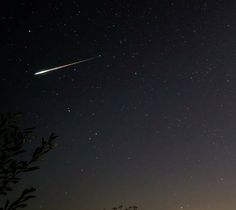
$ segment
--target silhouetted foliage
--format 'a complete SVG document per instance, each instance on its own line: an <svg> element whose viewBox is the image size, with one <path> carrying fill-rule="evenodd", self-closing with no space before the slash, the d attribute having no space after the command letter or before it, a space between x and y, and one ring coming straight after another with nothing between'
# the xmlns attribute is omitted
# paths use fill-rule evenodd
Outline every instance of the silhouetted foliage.
<svg viewBox="0 0 236 210"><path fill-rule="evenodd" d="M19 113L14 114L10 113L5 114L0 114L0 197L4 202L3 207L0 207L0 210L15 210L19 208L23 208L27 206L27 201L37 196L32 194L36 191L33 187L24 189L20 195L16 200L12 201L8 198L10 192L14 192L15 187L22 179L21 175L27 172L33 171L39 169L39 166L35 165L45 154L55 147L54 140L56 137L53 133L46 139L42 138L41 144L35 148L32 154L28 160L20 160L19 154L25 154L25 146L30 143L33 137L33 128L29 128L23 129L19 126L18 119L22 115Z"/></svg>
<svg viewBox="0 0 236 210"><path fill-rule="evenodd" d="M139 208L136 206L131 206L124 208L123 205L121 205L117 207L113 207L112 210L136 210ZM104 210L106 210L105 208Z"/></svg>

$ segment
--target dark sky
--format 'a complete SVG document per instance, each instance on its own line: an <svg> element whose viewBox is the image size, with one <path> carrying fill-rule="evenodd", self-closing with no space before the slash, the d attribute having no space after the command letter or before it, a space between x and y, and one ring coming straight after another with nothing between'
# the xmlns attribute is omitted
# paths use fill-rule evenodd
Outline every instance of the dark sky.
<svg viewBox="0 0 236 210"><path fill-rule="evenodd" d="M25 124L37 127L38 136L46 136L53 131L59 136L57 149L51 152L41 164L41 170L27 177L26 184L36 186L38 198L32 201L29 209L62 210L100 210L122 204L127 206L136 205L145 210L236 210L236 82L236 2L232 0L162 1L107 0L99 1L49 1L9 1L1 6L0 18L1 38L1 69L0 73L1 111L20 111L24 113ZM99 55L101 58L46 74L35 76L35 72Z"/></svg>

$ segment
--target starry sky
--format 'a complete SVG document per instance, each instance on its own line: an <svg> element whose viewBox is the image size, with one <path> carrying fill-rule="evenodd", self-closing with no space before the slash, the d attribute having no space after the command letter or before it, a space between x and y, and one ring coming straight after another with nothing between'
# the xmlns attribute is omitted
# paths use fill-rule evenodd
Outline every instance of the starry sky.
<svg viewBox="0 0 236 210"><path fill-rule="evenodd" d="M50 0L46 1L8 1L1 5L0 19L1 37L1 68L0 72L1 112L12 111L21 111L24 115L24 124L36 127L37 136L46 136L54 131L58 136L58 147L41 162L41 169L26 177L25 186L32 185L36 187L38 197L31 201L29 209L62 210L101 210L122 204L126 206L135 205L144 210L236 210L236 204L236 82L236 2L232 0L225 1L221 0L176 1L164 0L136 1L132 0L74 1L64 1ZM102 54L101 58L42 75L33 75L38 71L59 66Z"/></svg>

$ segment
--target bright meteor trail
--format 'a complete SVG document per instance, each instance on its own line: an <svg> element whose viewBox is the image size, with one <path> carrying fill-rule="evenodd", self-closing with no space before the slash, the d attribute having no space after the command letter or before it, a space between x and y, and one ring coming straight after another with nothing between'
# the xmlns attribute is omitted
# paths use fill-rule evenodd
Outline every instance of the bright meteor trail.
<svg viewBox="0 0 236 210"><path fill-rule="evenodd" d="M34 75L38 75L46 73L60 69L75 65L81 63L93 60L97 58L101 57L101 55L98 56L82 60L67 64L52 68L44 70L34 73Z"/></svg>

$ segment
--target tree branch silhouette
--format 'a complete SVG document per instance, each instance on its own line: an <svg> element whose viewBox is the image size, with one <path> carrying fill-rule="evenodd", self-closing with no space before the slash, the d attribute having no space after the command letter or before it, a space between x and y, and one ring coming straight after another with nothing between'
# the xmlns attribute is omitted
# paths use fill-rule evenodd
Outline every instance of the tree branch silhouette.
<svg viewBox="0 0 236 210"><path fill-rule="evenodd" d="M3 207L0 207L0 210L15 210L19 208L23 208L27 206L27 201L37 196L33 195L35 191L34 187L24 189L19 197L14 201L10 201L7 197L9 193L14 191L15 185L22 181L21 175L24 173L34 171L39 169L39 166L35 164L42 159L46 153L47 153L55 147L54 139L57 137L53 133L46 139L42 138L41 144L35 148L29 160L20 160L19 155L26 153L25 146L30 143L33 137L33 132L34 128L30 128L22 129L19 125L18 120L22 115L19 113L9 113L5 114L0 114L0 196L3 196L5 200Z"/></svg>

